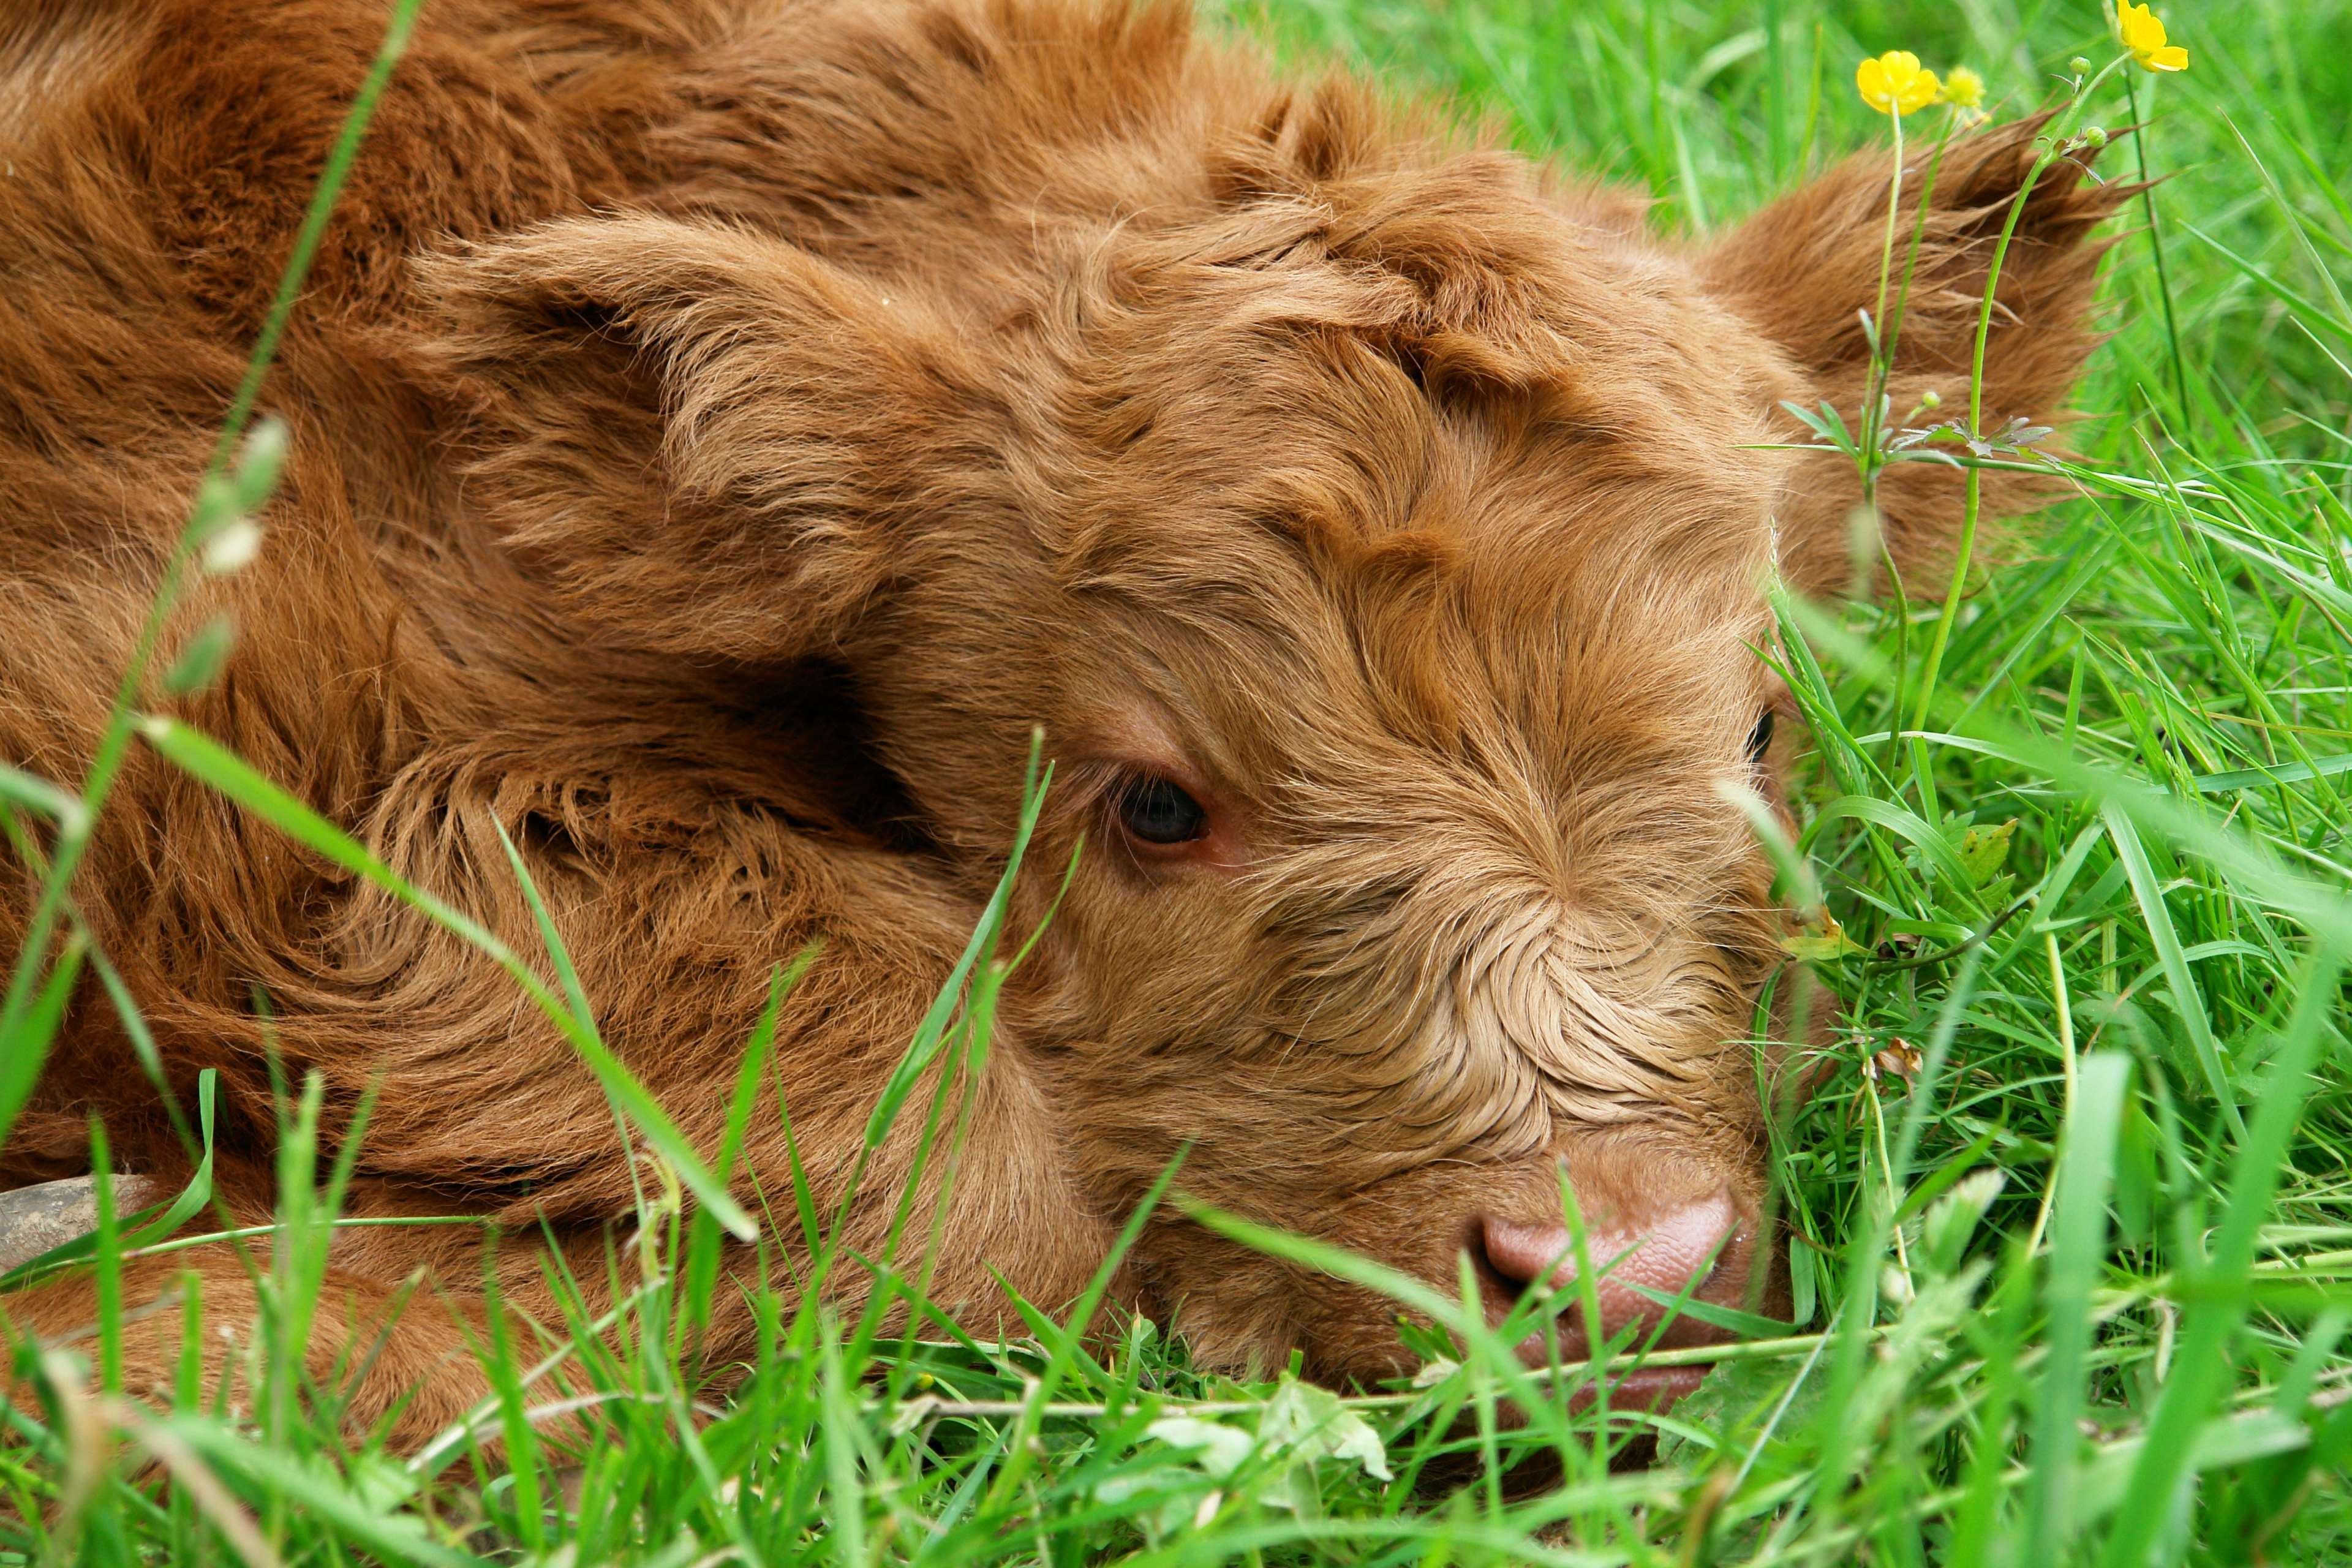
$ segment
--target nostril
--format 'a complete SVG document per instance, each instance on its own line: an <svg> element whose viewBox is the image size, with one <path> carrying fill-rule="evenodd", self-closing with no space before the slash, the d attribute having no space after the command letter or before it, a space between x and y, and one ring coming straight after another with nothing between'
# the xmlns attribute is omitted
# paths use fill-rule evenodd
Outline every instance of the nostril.
<svg viewBox="0 0 2352 1568"><path fill-rule="evenodd" d="M1671 1297L1706 1287L1737 1243L1738 1211L1728 1192L1721 1191L1661 1214L1637 1231L1597 1227L1588 1233L1584 1251L1596 1270L1603 1270L1594 1288L1604 1331L1612 1336L1628 1325L1664 1313L1654 1295ZM1556 1290L1576 1279L1574 1238L1565 1224L1521 1221L1490 1215L1479 1222L1479 1238L1486 1264L1515 1292L1540 1284Z"/></svg>
<svg viewBox="0 0 2352 1568"><path fill-rule="evenodd" d="M1495 1273L1517 1290L1547 1279L1564 1263L1572 1270L1573 1239L1566 1226L1520 1222L1491 1215L1481 1218L1479 1229L1485 1258Z"/></svg>

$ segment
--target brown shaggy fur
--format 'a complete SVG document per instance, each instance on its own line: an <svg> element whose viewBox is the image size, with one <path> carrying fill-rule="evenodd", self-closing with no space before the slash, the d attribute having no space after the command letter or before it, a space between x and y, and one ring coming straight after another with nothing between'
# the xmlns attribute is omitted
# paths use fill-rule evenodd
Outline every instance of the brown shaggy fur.
<svg viewBox="0 0 2352 1568"><path fill-rule="evenodd" d="M1555 1214L1555 1163L1612 1226L1727 1186L1751 1214L1763 1181L1749 1015L1777 955L1765 867L1716 782L1749 774L1743 742L1770 702L1763 581L1776 560L1802 588L1843 584L1852 484L1841 463L1754 449L1790 434L1781 399L1856 401L1885 198L1884 159L1857 158L1709 245L1656 239L1633 198L1560 177L1343 79L1289 84L1170 5L1082 0L436 0L379 112L266 395L293 445L259 562L205 586L173 637L227 610L240 637L224 680L174 710L348 826L400 871L540 951L496 830L522 847L615 1047L706 1150L776 963L818 938L824 952L784 1015L779 1076L820 1196L839 1187L866 1114L1003 867L1033 725L1061 764L1034 864L1090 844L1043 946L1014 981L963 1156L934 1294L981 1329L1005 1316L992 1268L1043 1305L1067 1300L1178 1146L1192 1193L1446 1283L1480 1216ZM313 182L383 23L379 0L17 0L0 38L0 758L78 779ZM151 1025L183 1100L205 1067L225 1084L224 1184L241 1213L267 1210L274 1118L267 1051L325 1081L330 1136L373 1086L357 1213L489 1212L590 1254L630 1202L630 1169L595 1081L489 962L141 752L116 789L78 900ZM1271 1364L1297 1346L1324 1377L1380 1376L1401 1362L1388 1309L1166 1218L1149 1229L1118 1288L1223 1365ZM429 1272L355 1397L413 1442L481 1392L460 1346L483 1268L473 1232L373 1228L343 1236L319 1364ZM2050 417L2079 367L2107 192L2063 163L2035 192L2000 286L1988 412ZM2030 125L1984 132L1948 151L1905 330L1898 407L1931 385L1958 408L1990 244L2033 150ZM0 1185L81 1171L92 1110L136 1168L168 1177L184 1162L96 987L74 1005L44 1086L0 1161ZM1123 837L1115 803L1139 771L1179 781L1208 807L1208 837L1172 854ZM1907 467L1889 484L1890 534L1907 564L1935 562L1959 510L1956 475ZM898 1140L869 1175L851 1239L875 1247L912 1147ZM66 1335L89 1321L83 1285L10 1300L18 1324ZM540 1259L512 1238L497 1258L508 1303L547 1314ZM759 1118L741 1186L785 1190L782 1126ZM178 1315L144 1319L132 1376L169 1380ZM226 1254L206 1265L215 1315L252 1310L248 1274ZM32 880L0 866L0 949L22 934ZM724 1290L713 1366L744 1354L752 1323ZM1041 870L1017 900L1024 930L1054 891ZM1738 1300L1747 1242L1707 1292Z"/></svg>

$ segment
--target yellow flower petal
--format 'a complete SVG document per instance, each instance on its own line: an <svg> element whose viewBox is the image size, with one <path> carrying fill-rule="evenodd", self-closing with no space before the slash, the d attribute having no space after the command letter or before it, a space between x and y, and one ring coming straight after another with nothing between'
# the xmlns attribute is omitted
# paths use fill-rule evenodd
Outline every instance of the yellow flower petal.
<svg viewBox="0 0 2352 1568"><path fill-rule="evenodd" d="M2168 44L2166 27L2147 4L2134 5L2128 0L2119 0L2116 8L2116 33L2120 41L2142 67L2152 71L2184 71L2189 68L2186 49Z"/></svg>
<svg viewBox="0 0 2352 1568"><path fill-rule="evenodd" d="M1945 80L1943 95L1946 101L1963 109L1971 109L1980 105L1986 86L1980 75L1969 68L1958 67L1949 71Z"/></svg>
<svg viewBox="0 0 2352 1568"><path fill-rule="evenodd" d="M1934 101L1940 88L1934 72L1921 69L1916 55L1898 49L1859 63L1856 72L1856 87L1864 102L1874 110L1893 115L1914 112Z"/></svg>
<svg viewBox="0 0 2352 1568"><path fill-rule="evenodd" d="M1857 66L1856 76L1857 89L1866 105L1881 112L1887 112L1891 109L1892 92L1887 84L1885 68L1877 58L1865 58Z"/></svg>

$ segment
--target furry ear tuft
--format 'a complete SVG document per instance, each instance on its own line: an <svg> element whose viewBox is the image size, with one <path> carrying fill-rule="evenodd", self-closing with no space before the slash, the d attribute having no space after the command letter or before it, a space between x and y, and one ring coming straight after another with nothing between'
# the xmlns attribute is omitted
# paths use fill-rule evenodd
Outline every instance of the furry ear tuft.
<svg viewBox="0 0 2352 1568"><path fill-rule="evenodd" d="M779 663L829 650L893 573L895 523L941 484L941 447L980 384L935 314L802 249L732 228L641 216L568 220L425 262L423 289L442 313L435 349L473 405L465 493L487 515L516 558L582 622L619 643L699 659Z"/></svg>
<svg viewBox="0 0 2352 1568"><path fill-rule="evenodd" d="M1788 353L1807 387L1805 403L1826 401L1856 430L1871 373L1861 312L1876 309L1889 196L1888 159L1864 153L1766 208L1710 249L1700 261L1707 284ZM1901 299L1888 394L1897 423L1932 390L1941 400L1937 419L1966 422L1976 332L1988 274L2003 226L2037 157L2046 113L1906 155L1887 310ZM2111 242L2092 233L2143 186L2098 184L2085 155L2053 161L2028 195L2001 268L1985 353L1984 427L1995 431L2013 420L2055 426L2088 353L2101 339L2089 321L2099 260ZM1816 594L1843 587L1849 573L1847 517L1862 499L1850 462L1825 453L1801 461L1783 508L1784 568L1797 586ZM1962 513L1963 475L1943 463L1896 463L1882 474L1879 499L1888 544L1902 570L1934 572L1948 562ZM1985 516L2024 511L2051 499L2050 488L2031 477L1986 471L1982 482ZM1906 290L1902 278L1915 232L1921 237ZM1791 421L1792 440L1814 438Z"/></svg>

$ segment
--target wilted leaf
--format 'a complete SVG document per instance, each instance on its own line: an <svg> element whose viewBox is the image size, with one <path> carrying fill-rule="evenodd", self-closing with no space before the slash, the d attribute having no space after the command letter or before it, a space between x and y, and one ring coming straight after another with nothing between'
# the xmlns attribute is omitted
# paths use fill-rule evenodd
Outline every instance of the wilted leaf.
<svg viewBox="0 0 2352 1568"><path fill-rule="evenodd" d="M1865 1077L1874 1081L1883 1075L1899 1078L1907 1082L1916 1077L1923 1065L1923 1057L1918 1048L1907 1040L1897 1037L1887 1047L1874 1053L1865 1059L1863 1068Z"/></svg>
<svg viewBox="0 0 2352 1568"><path fill-rule="evenodd" d="M1147 1429L1148 1435L1173 1447L1195 1451L1200 1468L1220 1479L1229 1478L1252 1456L1257 1443L1247 1432L1210 1420L1175 1415L1156 1420Z"/></svg>
<svg viewBox="0 0 2352 1568"><path fill-rule="evenodd" d="M1139 1498L1172 1492L1189 1491L1191 1484L1197 1484L1197 1477L1192 1470L1167 1467L1160 1467L1109 1476L1097 1482L1093 1488L1094 1495L1101 1501L1115 1506L1128 1505Z"/></svg>
<svg viewBox="0 0 2352 1568"><path fill-rule="evenodd" d="M1344 1409L1328 1430L1330 1439L1330 1457L1355 1463L1369 1476L1382 1481L1392 1479L1393 1476L1386 1458L1384 1445L1376 1430L1353 1411Z"/></svg>
<svg viewBox="0 0 2352 1568"><path fill-rule="evenodd" d="M1281 1446L1296 1456L1308 1460L1329 1458L1351 1460L1377 1479L1391 1479L1382 1444L1376 1431L1331 1391L1299 1383L1286 1381L1267 1405L1258 1426L1262 1441Z"/></svg>

